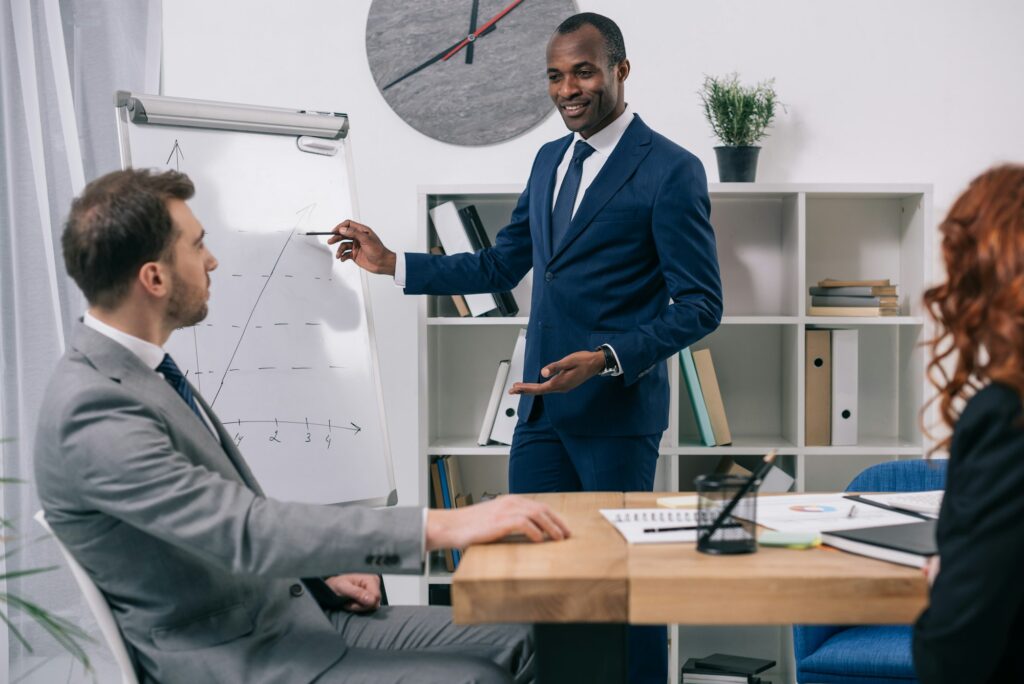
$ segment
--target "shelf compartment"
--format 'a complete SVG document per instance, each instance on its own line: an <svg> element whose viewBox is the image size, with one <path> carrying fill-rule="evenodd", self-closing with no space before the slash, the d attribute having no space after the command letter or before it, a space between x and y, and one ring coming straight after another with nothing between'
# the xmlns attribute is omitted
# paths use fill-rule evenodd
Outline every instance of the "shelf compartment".
<svg viewBox="0 0 1024 684"><path fill-rule="evenodd" d="M697 476L714 472L724 457L728 457L751 472L756 469L763 459L764 453L757 450L738 450L732 453L718 452L691 455L681 460L678 466L678 492L693 492L697 488L694 481ZM798 465L798 457L792 453L780 453L776 459L775 464L796 480Z"/></svg>
<svg viewBox="0 0 1024 684"><path fill-rule="evenodd" d="M448 444L475 445L492 389L499 361L511 357L520 326L501 325L497 326L436 326L427 328L428 424L427 444L432 445L441 443Z"/></svg>
<svg viewBox="0 0 1024 684"><path fill-rule="evenodd" d="M797 325L760 325L756 327L742 326L723 326L693 346L694 350L710 348L731 435L738 448L797 446L797 413L798 343L801 327ZM679 445L681 450L703 453L704 449L735 451L735 447L703 447L700 438L684 378L680 377L678 409Z"/></svg>
<svg viewBox="0 0 1024 684"><path fill-rule="evenodd" d="M924 194L903 194L883 195L868 193L861 196L839 196L826 193L808 193L806 200L807 235L806 240L806 280L809 287L826 278L845 279L870 279L887 278L896 283L901 315L919 317L924 315L921 297L928 280L928 265L921 255L929 254L931 226L927 224L929 208ZM804 293L808 307L810 303L809 293Z"/></svg>
<svg viewBox="0 0 1024 684"><path fill-rule="evenodd" d="M439 204L449 201L454 201L459 209L469 205L475 206L492 244L495 242L498 232L506 226L516 203L518 193L507 193L496 192L488 194L470 195L457 193L429 195L426 199L426 210L428 211ZM428 296L428 317L432 319L437 318L446 318L454 320L491 321L492 317L462 319L458 315L450 296ZM532 269L512 291L520 309L519 317L526 319L530 313L532 286ZM432 225L428 222L427 249L440 244ZM496 320L512 320L497 318Z"/></svg>
<svg viewBox="0 0 1024 684"><path fill-rule="evenodd" d="M856 319L844 319L844 325L824 326L828 329L858 329L858 443L850 447L808 447L808 452L824 449L845 450L849 453L858 453L858 449L873 450L897 447L902 455L911 449L921 450L923 442L918 422L918 413L923 402L924 364L924 350L919 343L923 340L924 326L885 326L866 324Z"/></svg>
<svg viewBox="0 0 1024 684"><path fill-rule="evenodd" d="M797 247L799 238L799 195L795 193L762 196L714 195L711 207L711 222L714 227L722 280L725 316L792 315L799 313L801 301L798 297L799 251Z"/></svg>

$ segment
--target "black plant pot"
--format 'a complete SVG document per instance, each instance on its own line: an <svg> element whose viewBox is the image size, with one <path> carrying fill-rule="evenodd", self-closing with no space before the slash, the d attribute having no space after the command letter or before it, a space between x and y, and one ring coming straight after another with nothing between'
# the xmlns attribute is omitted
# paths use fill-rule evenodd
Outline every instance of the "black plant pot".
<svg viewBox="0 0 1024 684"><path fill-rule="evenodd" d="M717 146L715 148L719 173L720 182L755 182L758 155L761 148L757 146Z"/></svg>

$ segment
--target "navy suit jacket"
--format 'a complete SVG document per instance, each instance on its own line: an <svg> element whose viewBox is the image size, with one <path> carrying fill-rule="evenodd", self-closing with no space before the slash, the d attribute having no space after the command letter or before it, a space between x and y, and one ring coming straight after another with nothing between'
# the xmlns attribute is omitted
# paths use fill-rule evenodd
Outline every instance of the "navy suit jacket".
<svg viewBox="0 0 1024 684"><path fill-rule="evenodd" d="M720 278L705 174L700 160L634 117L612 154L586 192L561 244L552 247L550 225L556 169L573 138L572 134L543 146L536 156L527 186L518 200L509 224L498 233L493 247L476 253L441 256L409 253L406 258L406 294L462 294L511 290L533 266L532 308L527 335L524 381L540 382L540 368L571 353L610 344L619 356L623 375L594 377L569 393L545 395L544 405L552 425L570 434L611 435L645 435L663 432L668 423L669 391L666 358L715 330L721 320L722 304ZM520 421L528 418L534 398L525 394L520 401Z"/></svg>

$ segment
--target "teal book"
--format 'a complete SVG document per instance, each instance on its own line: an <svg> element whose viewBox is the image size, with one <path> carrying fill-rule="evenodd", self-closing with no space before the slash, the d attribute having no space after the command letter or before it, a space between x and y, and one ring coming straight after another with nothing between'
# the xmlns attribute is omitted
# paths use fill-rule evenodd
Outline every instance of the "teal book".
<svg viewBox="0 0 1024 684"><path fill-rule="evenodd" d="M690 401L700 434L701 440L705 446L715 446L716 443L710 418L700 384L691 350L687 347L679 352L680 362Z"/></svg>

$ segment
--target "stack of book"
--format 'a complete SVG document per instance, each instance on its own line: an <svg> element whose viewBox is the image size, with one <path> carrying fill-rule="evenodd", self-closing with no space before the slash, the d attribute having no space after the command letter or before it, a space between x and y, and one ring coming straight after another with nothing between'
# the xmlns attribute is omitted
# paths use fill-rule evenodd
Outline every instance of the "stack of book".
<svg viewBox="0 0 1024 684"><path fill-rule="evenodd" d="M442 456L433 460L430 465L430 473L433 497L433 508L440 508L449 509L467 506L473 503L472 495L463 489L458 462L450 456ZM453 573L461 559L461 552L457 549L443 549L443 562L446 570Z"/></svg>
<svg viewBox="0 0 1024 684"><path fill-rule="evenodd" d="M702 443L706 446L718 446L732 444L732 439L717 378L709 349L693 351L688 347L679 352L682 371Z"/></svg>
<svg viewBox="0 0 1024 684"><path fill-rule="evenodd" d="M682 667L682 675L681 680L683 684L760 684L762 680L758 675L776 665L775 661L756 658L744 657L717 653L704 658L689 658Z"/></svg>
<svg viewBox="0 0 1024 684"><path fill-rule="evenodd" d="M898 296L896 286L887 279L873 280L842 280L826 279L818 282L817 286L810 287L811 303L809 315L818 316L844 316L851 317L894 316L899 314Z"/></svg>
<svg viewBox="0 0 1024 684"><path fill-rule="evenodd" d="M433 254L454 254L466 252L476 252L493 246L474 205L469 205L459 209L453 201L440 204L430 210L430 217L441 245L430 249ZM452 295L452 300L460 316L516 316L519 311L519 306L511 292L501 292L490 294Z"/></svg>

